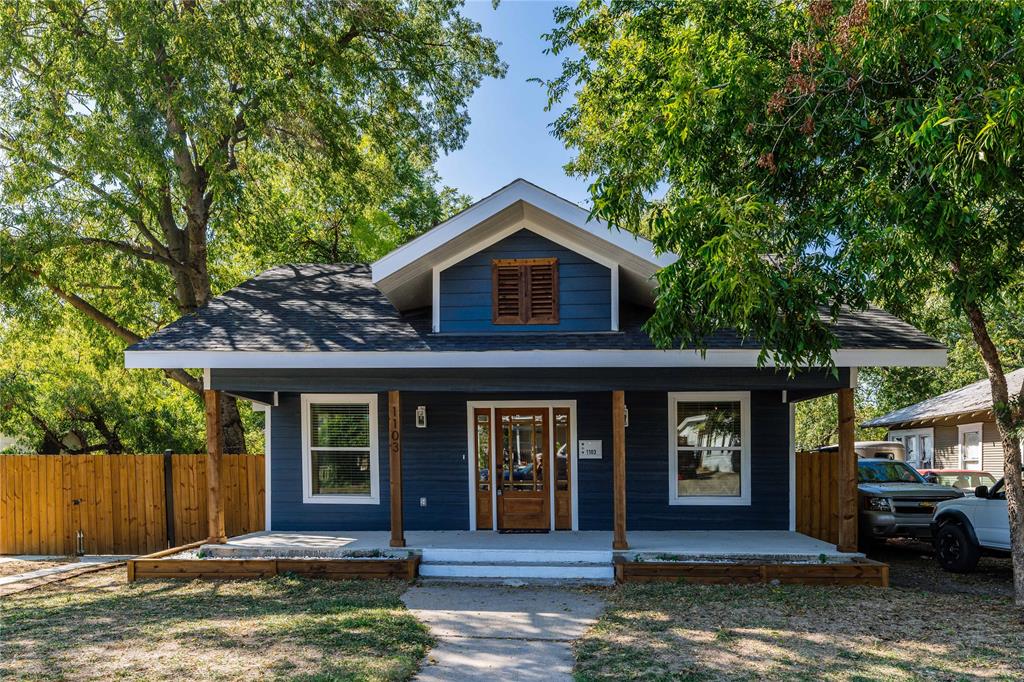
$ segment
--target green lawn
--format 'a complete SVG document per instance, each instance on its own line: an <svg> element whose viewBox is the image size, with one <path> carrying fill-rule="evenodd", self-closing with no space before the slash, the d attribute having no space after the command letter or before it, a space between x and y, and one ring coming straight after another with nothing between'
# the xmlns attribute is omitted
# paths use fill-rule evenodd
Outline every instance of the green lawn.
<svg viewBox="0 0 1024 682"><path fill-rule="evenodd" d="M576 646L577 680L911 680L1024 679L1024 632L1019 613L1006 597L935 593L919 589L776 586L702 586L678 584L627 585L609 594L609 610Z"/></svg>
<svg viewBox="0 0 1024 682"><path fill-rule="evenodd" d="M432 641L425 628L405 609L399 598L406 585L395 582L371 581L336 582L285 577L259 581L144 581L128 586L122 569L101 572L0 600L0 679L63 679L230 680L241 679L358 680L406 680L414 674Z"/></svg>

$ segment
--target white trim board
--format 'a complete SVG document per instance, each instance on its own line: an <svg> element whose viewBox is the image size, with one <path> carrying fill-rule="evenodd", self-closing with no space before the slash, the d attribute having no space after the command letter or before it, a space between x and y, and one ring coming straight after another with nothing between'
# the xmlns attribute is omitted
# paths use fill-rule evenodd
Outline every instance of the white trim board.
<svg viewBox="0 0 1024 682"><path fill-rule="evenodd" d="M224 369L308 368L313 369L336 368L406 369L419 368L515 368L582 367L758 367L758 350L709 350L704 356L694 350L594 350L456 351L445 352L415 351L406 352L376 351L125 351L125 368L165 368L198 367ZM942 349L901 349L841 350L832 352L833 363L839 367L940 367L946 364L946 351ZM775 366L770 360L762 366Z"/></svg>
<svg viewBox="0 0 1024 682"><path fill-rule="evenodd" d="M272 470L271 466L272 444L272 416L273 406L253 401L252 410L264 413L264 463L265 469L264 484L265 490L264 494L265 502L265 531L272 531L272 508L271 504L272 486ZM276 391L275 393L275 407L276 405Z"/></svg>

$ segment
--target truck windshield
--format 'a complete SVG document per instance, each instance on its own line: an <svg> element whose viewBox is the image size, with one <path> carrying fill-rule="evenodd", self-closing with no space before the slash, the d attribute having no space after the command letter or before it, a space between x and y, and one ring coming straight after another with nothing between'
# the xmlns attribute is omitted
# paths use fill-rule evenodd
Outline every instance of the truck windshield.
<svg viewBox="0 0 1024 682"><path fill-rule="evenodd" d="M924 483L923 479L914 469L902 462L886 460L862 461L858 462L858 474L860 483L880 483L897 482Z"/></svg>

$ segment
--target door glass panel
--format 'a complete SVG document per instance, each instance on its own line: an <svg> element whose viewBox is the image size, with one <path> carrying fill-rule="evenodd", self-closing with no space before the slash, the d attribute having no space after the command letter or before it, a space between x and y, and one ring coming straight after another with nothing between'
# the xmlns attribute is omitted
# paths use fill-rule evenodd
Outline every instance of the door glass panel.
<svg viewBox="0 0 1024 682"><path fill-rule="evenodd" d="M554 412L554 441L555 463L555 489L559 491L569 491L570 460L570 449L569 416L568 410L556 408Z"/></svg>
<svg viewBox="0 0 1024 682"><path fill-rule="evenodd" d="M479 410L476 414L475 426L476 432L476 450L478 478L477 483L477 489L481 491L490 491L490 416L489 411Z"/></svg>
<svg viewBox="0 0 1024 682"><path fill-rule="evenodd" d="M501 414L501 427L502 489L514 491L544 491L543 449L544 445L543 418L540 414L512 414Z"/></svg>

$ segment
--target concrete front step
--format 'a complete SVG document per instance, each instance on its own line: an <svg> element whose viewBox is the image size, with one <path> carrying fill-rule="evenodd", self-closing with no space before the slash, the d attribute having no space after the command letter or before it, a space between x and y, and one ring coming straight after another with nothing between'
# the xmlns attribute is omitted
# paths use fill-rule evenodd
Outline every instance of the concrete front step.
<svg viewBox="0 0 1024 682"><path fill-rule="evenodd" d="M459 562L422 562L419 567L419 575L423 577L512 579L517 578L541 579L611 581L614 577L612 563L576 562L477 562L469 563Z"/></svg>
<svg viewBox="0 0 1024 682"><path fill-rule="evenodd" d="M612 562L613 554L611 550L564 550L496 549L438 548L425 547L420 550L423 563L479 563L526 564L577 563L608 564Z"/></svg>

